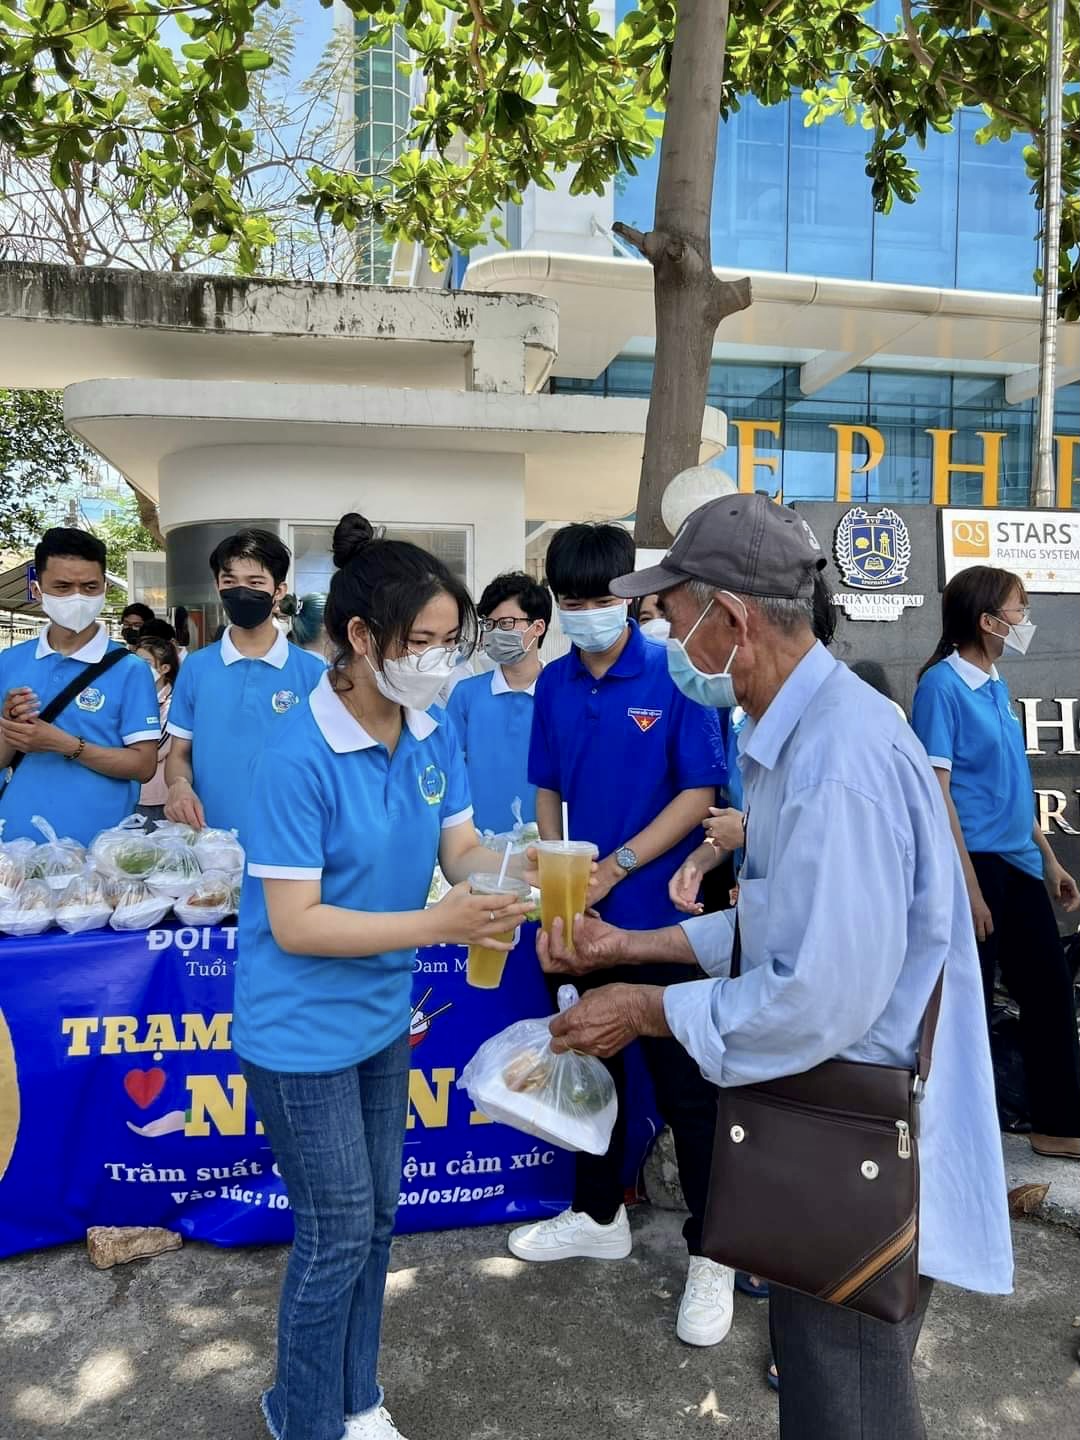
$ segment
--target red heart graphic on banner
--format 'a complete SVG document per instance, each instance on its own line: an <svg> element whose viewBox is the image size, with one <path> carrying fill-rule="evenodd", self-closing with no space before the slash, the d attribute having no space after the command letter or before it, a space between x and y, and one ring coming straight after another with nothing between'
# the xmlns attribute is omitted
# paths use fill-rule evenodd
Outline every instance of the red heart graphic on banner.
<svg viewBox="0 0 1080 1440"><path fill-rule="evenodd" d="M166 1081L165 1071L158 1066L147 1070L130 1070L124 1077L124 1087L129 1097L142 1109L147 1108L162 1091Z"/></svg>

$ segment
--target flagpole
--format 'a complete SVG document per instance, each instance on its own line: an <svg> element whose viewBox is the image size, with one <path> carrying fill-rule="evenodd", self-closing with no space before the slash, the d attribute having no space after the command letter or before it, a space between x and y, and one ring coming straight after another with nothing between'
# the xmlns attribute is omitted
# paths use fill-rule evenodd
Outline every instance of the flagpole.
<svg viewBox="0 0 1080 1440"><path fill-rule="evenodd" d="M1054 460L1054 411L1056 386L1062 172L1062 123L1064 0L1048 0L1048 46L1045 113L1043 212L1043 271L1038 398L1033 501L1037 507L1053 507L1057 499Z"/></svg>

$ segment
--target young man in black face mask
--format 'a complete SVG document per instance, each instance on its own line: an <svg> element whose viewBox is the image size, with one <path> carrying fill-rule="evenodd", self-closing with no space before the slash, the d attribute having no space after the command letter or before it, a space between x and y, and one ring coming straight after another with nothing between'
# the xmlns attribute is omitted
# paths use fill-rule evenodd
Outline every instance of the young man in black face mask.
<svg viewBox="0 0 1080 1440"><path fill-rule="evenodd" d="M121 616L121 631L124 642L130 649L135 650L142 635L143 626L155 620L154 611L142 602L132 602L125 607Z"/></svg>
<svg viewBox="0 0 1080 1440"><path fill-rule="evenodd" d="M196 827L235 828L244 836L251 772L278 721L298 704L305 704L326 669L323 660L291 644L273 622L274 607L285 593L291 553L275 534L251 528L223 540L210 556L210 565L229 624L219 641L191 655L183 666L174 689L167 730L174 737L166 767L166 818Z"/></svg>

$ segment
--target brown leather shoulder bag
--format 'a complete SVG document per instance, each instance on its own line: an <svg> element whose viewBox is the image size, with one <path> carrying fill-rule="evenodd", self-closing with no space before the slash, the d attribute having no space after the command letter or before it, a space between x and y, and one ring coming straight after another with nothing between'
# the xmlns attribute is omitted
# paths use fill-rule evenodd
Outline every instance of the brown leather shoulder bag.
<svg viewBox="0 0 1080 1440"><path fill-rule="evenodd" d="M943 986L942 970L923 1017L916 1070L832 1059L804 1073L754 1085L720 1089L702 1248L711 1259L775 1283L895 1324L914 1313L918 1296L919 1100L929 1074ZM741 945L737 918L730 974L735 978L741 970Z"/></svg>

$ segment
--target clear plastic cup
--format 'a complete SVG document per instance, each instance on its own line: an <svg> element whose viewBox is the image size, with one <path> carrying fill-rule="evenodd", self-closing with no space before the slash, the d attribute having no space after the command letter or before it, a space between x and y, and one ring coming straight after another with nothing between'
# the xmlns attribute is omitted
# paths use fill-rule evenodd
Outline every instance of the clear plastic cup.
<svg viewBox="0 0 1080 1440"><path fill-rule="evenodd" d="M538 841L536 845L539 861L542 927L550 936L555 917L562 918L565 943L572 953L574 917L584 911L593 863L598 857L598 847L590 841Z"/></svg>
<svg viewBox="0 0 1080 1440"><path fill-rule="evenodd" d="M472 944L468 951L466 979L468 984L476 988L492 990L500 985L509 952L495 949L479 944ZM472 893L505 899L509 897L527 901L531 894L531 885L517 878L507 875L500 882L498 874L483 872L470 875L468 881ZM515 942L516 930L512 930L496 937L508 945Z"/></svg>

